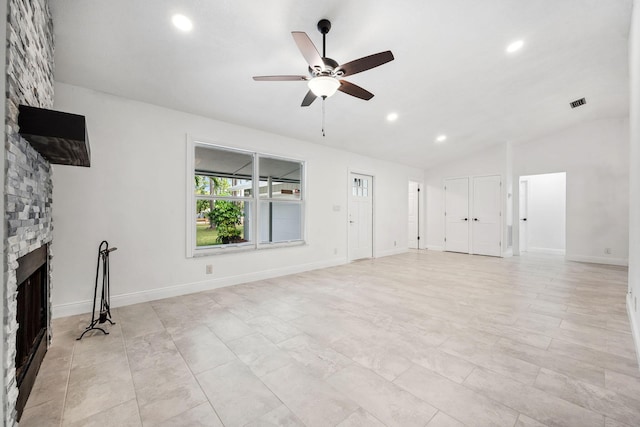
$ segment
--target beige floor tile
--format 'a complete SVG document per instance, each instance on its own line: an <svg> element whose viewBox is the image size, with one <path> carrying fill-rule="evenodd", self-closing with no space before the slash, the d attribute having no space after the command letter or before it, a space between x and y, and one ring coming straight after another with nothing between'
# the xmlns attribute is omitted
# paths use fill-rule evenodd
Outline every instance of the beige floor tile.
<svg viewBox="0 0 640 427"><path fill-rule="evenodd" d="M378 342L367 337L346 337L331 343L331 347L338 352L345 355L361 365L372 370L381 376L391 381L411 366L412 362L407 358L395 347L386 345L384 342Z"/></svg>
<svg viewBox="0 0 640 427"><path fill-rule="evenodd" d="M131 373L136 389L140 389L150 387L159 387L166 383L179 383L193 377L193 374L180 354L176 351L172 352L167 352L156 355L152 358L152 363L146 363L144 368L140 369L132 370Z"/></svg>
<svg viewBox="0 0 640 427"><path fill-rule="evenodd" d="M160 331L134 337L128 340L126 346L126 351L130 366L132 371L140 371L157 365L159 360L163 359L170 355L180 356L176 346L169 333L165 331Z"/></svg>
<svg viewBox="0 0 640 427"><path fill-rule="evenodd" d="M283 404L249 369L246 365L239 361L233 361L196 375L197 380L223 423L228 426L243 425L260 417Z"/></svg>
<svg viewBox="0 0 640 427"><path fill-rule="evenodd" d="M556 371L580 380L596 385L603 386L605 381L605 369L579 360L560 357L551 352L516 342L506 339L502 339L495 345L495 350L527 362Z"/></svg>
<svg viewBox="0 0 640 427"><path fill-rule="evenodd" d="M106 382L82 381L75 385L69 384L65 404L63 415L63 419L64 423L73 423L101 412L105 410L121 404L133 399L136 397L132 380L129 373L125 371L123 375L128 374L129 378L122 378L119 376Z"/></svg>
<svg viewBox="0 0 640 427"><path fill-rule="evenodd" d="M156 425L159 427L181 427L185 426L194 427L223 427L222 423L208 401L202 404L188 410Z"/></svg>
<svg viewBox="0 0 640 427"><path fill-rule="evenodd" d="M234 354L209 328L204 325L200 325L186 330L177 330L172 333L174 343L193 373L199 373L231 361L237 357Z"/></svg>
<svg viewBox="0 0 640 427"><path fill-rule="evenodd" d="M206 325L224 342L232 340L254 333L254 331L249 326L234 315L226 310L222 309L213 309L207 318Z"/></svg>
<svg viewBox="0 0 640 427"><path fill-rule="evenodd" d="M52 399L38 405L35 405L24 409L19 424L20 427L32 427L55 426L61 425L62 420L63 398Z"/></svg>
<svg viewBox="0 0 640 427"><path fill-rule="evenodd" d="M513 427L546 427L545 425L523 414L520 414L517 421L515 426Z"/></svg>
<svg viewBox="0 0 640 427"><path fill-rule="evenodd" d="M281 320L274 316L268 315L261 315L263 316L254 317L245 321L245 323L256 331L260 333L272 342L276 344L293 337L300 335L301 331L289 324Z"/></svg>
<svg viewBox="0 0 640 427"><path fill-rule="evenodd" d="M605 372L605 387L610 390L637 400L640 402L640 378L630 376L606 369Z"/></svg>
<svg viewBox="0 0 640 427"><path fill-rule="evenodd" d="M354 364L344 368L326 380L343 394L348 396L364 409L388 426L423 426L434 416L437 411L434 407L421 400L394 384L365 368Z"/></svg>
<svg viewBox="0 0 640 427"><path fill-rule="evenodd" d="M602 427L605 418L601 415L535 388L500 375L479 369L477 369L465 380L464 384L472 389L525 414L526 415L551 427L575 426L588 427Z"/></svg>
<svg viewBox="0 0 640 427"><path fill-rule="evenodd" d="M439 347L443 351L454 355L464 359L474 364L514 379L525 384L533 384L540 368L539 366L511 356L505 353L494 350L494 345L488 345L468 339L462 339L453 337Z"/></svg>
<svg viewBox="0 0 640 427"><path fill-rule="evenodd" d="M113 381L123 382L127 382L131 380L131 375L127 358L124 354L122 357L115 357L102 363L83 366L72 367L70 372L68 384L69 390L81 388L90 383L97 384L107 384Z"/></svg>
<svg viewBox="0 0 640 427"><path fill-rule="evenodd" d="M329 376L354 362L350 359L327 346L308 336L303 334L279 343L278 346L282 349L299 364L305 367L305 370L309 373L323 379Z"/></svg>
<svg viewBox="0 0 640 427"><path fill-rule="evenodd" d="M632 426L625 424L613 419L605 417L605 427L632 427Z"/></svg>
<svg viewBox="0 0 640 427"><path fill-rule="evenodd" d="M119 317L123 334L126 340L139 336L153 333L163 331L165 328L152 306L148 303L144 303L123 307L119 307L117 313Z"/></svg>
<svg viewBox="0 0 640 427"><path fill-rule="evenodd" d="M137 400L133 399L126 402L98 413L94 415L72 423L67 423L63 424L63 427L136 427L142 426L138 410Z"/></svg>
<svg viewBox="0 0 640 427"><path fill-rule="evenodd" d="M207 399L195 378L189 378L180 382L166 382L160 386L152 386L135 390L140 410L140 414L143 424L147 425L154 424L167 420L192 408L194 408L207 401Z"/></svg>
<svg viewBox="0 0 640 427"><path fill-rule="evenodd" d="M557 339L554 339L548 349L559 356L579 360L631 376L640 378L640 372L636 359L632 358L623 357L616 354L594 349L589 347Z"/></svg>
<svg viewBox="0 0 640 427"><path fill-rule="evenodd" d="M339 423L336 427L384 427L386 426L371 414L361 408L360 408L343 421Z"/></svg>
<svg viewBox="0 0 640 427"><path fill-rule="evenodd" d="M245 427L304 427L304 424L284 405L282 405L269 412L257 419L246 424Z"/></svg>
<svg viewBox="0 0 640 427"><path fill-rule="evenodd" d="M535 387L591 410L630 425L640 425L640 401L631 398L617 393L607 389L579 381L547 369L542 369L535 383Z"/></svg>
<svg viewBox="0 0 640 427"><path fill-rule="evenodd" d="M437 374L415 365L413 367L396 379L394 383L430 404L469 426L497 426L514 425L518 414L511 409L485 396Z"/></svg>
<svg viewBox="0 0 640 427"><path fill-rule="evenodd" d="M412 357L411 361L416 364L435 372L458 383L462 383L477 365L476 365L456 356L447 353L437 348L430 348L419 352L419 355Z"/></svg>
<svg viewBox="0 0 640 427"><path fill-rule="evenodd" d="M307 426L324 426L337 424L345 419L358 408L357 404L327 383L307 373L304 368L296 364L291 364L269 374L262 378L264 382L293 413Z"/></svg>
<svg viewBox="0 0 640 427"><path fill-rule="evenodd" d="M52 400L63 401L66 394L70 366L72 357L55 359L48 358L46 353L45 357L39 371L25 407L29 408Z"/></svg>
<svg viewBox="0 0 640 427"><path fill-rule="evenodd" d="M432 419L427 425L427 427L465 427L463 423L441 411L439 411Z"/></svg>

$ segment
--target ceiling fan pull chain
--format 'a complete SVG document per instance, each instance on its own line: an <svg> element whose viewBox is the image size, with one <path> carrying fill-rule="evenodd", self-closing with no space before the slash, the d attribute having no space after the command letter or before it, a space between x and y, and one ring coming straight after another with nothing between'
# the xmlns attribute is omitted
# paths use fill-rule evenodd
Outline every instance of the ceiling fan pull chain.
<svg viewBox="0 0 640 427"><path fill-rule="evenodd" d="M326 97L323 96L322 99L322 133L323 139L325 136L325 103Z"/></svg>

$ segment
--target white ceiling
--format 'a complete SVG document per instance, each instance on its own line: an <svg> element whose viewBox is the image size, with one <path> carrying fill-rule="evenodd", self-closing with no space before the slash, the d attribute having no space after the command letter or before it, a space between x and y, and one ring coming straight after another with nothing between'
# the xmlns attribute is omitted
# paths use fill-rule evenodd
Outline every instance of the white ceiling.
<svg viewBox="0 0 640 427"><path fill-rule="evenodd" d="M200 115L424 168L501 142L529 140L590 119L628 116L628 74L627 45L632 0L398 0L393 2L376 0L235 0L113 0L107 1L51 0L56 40L56 80ZM307 67L289 32L305 31L321 51L321 36L315 25L320 18L329 18L333 26L327 38L327 55L341 63L386 50L392 50L395 61L346 79L376 94L369 102L339 92L326 101L326 138L321 135L322 103L317 101L305 109L299 106L307 90L305 82L254 82L252 75L305 74ZM170 24L173 13L188 15L194 22L193 32L182 33ZM504 53L508 42L523 38L525 47L513 56ZM572 111L567 103L586 96L588 104ZM389 112L397 112L400 118L392 124L384 119ZM440 132L449 135L445 144L433 143Z"/></svg>

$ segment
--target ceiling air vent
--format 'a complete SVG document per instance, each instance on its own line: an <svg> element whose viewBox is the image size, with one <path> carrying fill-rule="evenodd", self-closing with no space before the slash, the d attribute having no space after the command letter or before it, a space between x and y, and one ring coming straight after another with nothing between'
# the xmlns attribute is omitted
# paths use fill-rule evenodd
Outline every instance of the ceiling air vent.
<svg viewBox="0 0 640 427"><path fill-rule="evenodd" d="M586 104L586 99L584 98L582 98L569 103L572 109L583 105Z"/></svg>

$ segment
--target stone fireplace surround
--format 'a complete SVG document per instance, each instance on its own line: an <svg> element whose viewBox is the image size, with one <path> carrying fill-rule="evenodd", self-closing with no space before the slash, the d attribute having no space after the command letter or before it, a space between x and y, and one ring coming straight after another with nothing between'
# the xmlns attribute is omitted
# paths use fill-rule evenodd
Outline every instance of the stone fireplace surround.
<svg viewBox="0 0 640 427"><path fill-rule="evenodd" d="M5 180L4 197L5 206L4 267L4 316L2 320L4 347L2 374L4 391L2 401L4 416L3 425L13 426L17 423L15 407L18 395L15 364L17 323L16 318L17 272L19 258L51 242L52 238L52 166L18 134L18 106L22 104L44 108L53 107L54 67L54 52L53 25L47 0L7 0L6 95L6 111L5 124L6 128L4 176ZM49 253L49 283L51 283L51 253ZM51 314L51 304L49 300L48 305Z"/></svg>

